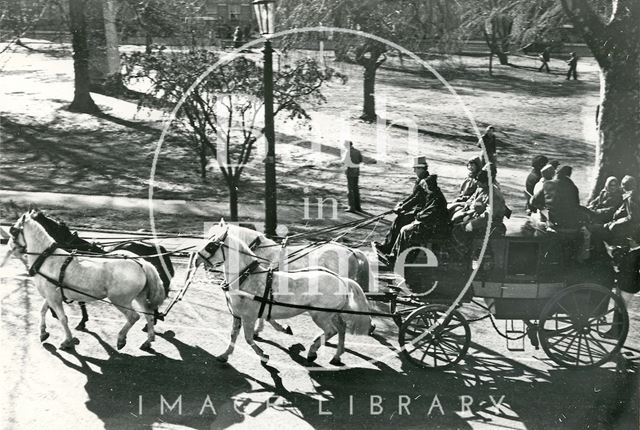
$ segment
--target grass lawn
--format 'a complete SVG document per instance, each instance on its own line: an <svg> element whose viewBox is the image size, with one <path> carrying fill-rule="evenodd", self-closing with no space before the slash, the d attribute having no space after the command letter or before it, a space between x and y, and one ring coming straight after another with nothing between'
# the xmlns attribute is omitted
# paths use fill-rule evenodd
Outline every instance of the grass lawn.
<svg viewBox="0 0 640 430"><path fill-rule="evenodd" d="M409 192L412 182L408 159L413 155L424 154L430 159L430 171L437 174L445 194L452 198L465 174L465 161L479 151L468 138L475 133L463 104L481 129L492 123L500 132L498 179L512 208L518 212L522 206L522 189L532 156L541 153L574 167L574 177L584 201L589 193L596 135L594 120L600 82L594 61L584 58L579 65L580 81L564 81L564 61L551 61L552 75L535 72L536 60L523 57L511 57L516 67L495 66L493 78L488 76L485 58L464 57L455 60L463 64L450 83L458 94L454 96L441 82L423 73L415 73L416 65L409 64L409 73L394 66L379 71L376 83L378 114L386 120L407 124L414 123L421 131L412 141L402 129L360 122L362 84L361 69L353 65L333 64L350 77L345 86L334 82L322 90L329 101L325 105L308 108L313 120L306 124L296 124L277 119L278 199L282 204L301 205L304 198L334 198L343 203L346 199L346 180L337 160L342 139L349 137L363 152L369 162L363 167L360 182L364 207L373 212L383 212ZM73 67L71 57L19 50L7 55L0 81L0 132L0 189L147 197L152 156L162 127L163 114L155 111L138 111L134 103L98 95L93 97L106 114L102 118L65 111L73 95ZM171 136L163 145L154 182L154 196L167 199L227 201L227 189L218 170L211 170L205 182L199 176L196 157ZM148 228L147 214L67 209L62 201L55 212L72 224ZM240 186L241 201L260 203L263 198L263 149L260 144ZM201 223L189 215L160 220L163 229L172 231L201 231ZM1 221L13 221L10 207L4 202ZM382 141L375 138L380 130L385 137L386 155L377 150ZM258 215L240 213L241 218Z"/></svg>

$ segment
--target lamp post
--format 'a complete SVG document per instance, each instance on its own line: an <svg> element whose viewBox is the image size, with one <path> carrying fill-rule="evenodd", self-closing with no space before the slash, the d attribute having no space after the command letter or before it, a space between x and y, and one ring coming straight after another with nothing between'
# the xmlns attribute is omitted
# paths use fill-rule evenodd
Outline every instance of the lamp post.
<svg viewBox="0 0 640 430"><path fill-rule="evenodd" d="M273 107L273 64L272 59L273 49L269 38L274 32L275 0L253 0L253 5L260 32L266 39L263 52L264 56L264 73L263 77L264 87L264 103L265 121L264 132L267 143L267 154L265 160L265 234L269 237L276 237L277 213L276 180L275 160L275 137Z"/></svg>

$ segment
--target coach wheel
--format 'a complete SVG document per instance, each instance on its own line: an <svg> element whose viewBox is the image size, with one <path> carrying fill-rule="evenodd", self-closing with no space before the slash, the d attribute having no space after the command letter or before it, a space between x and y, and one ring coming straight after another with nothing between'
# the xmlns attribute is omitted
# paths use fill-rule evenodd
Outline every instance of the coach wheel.
<svg viewBox="0 0 640 430"><path fill-rule="evenodd" d="M538 334L543 348L548 357L561 366L570 367L593 367L601 365L617 355L625 342L629 326L629 318L623 299L608 289L596 284L583 284L573 286L561 291L550 299L543 309L540 317Z"/></svg>
<svg viewBox="0 0 640 430"><path fill-rule="evenodd" d="M430 369L447 369L458 363L465 355L468 350L471 338L470 329L468 323L462 314L455 309L447 315L448 306L434 304L421 307L411 313L400 328L399 341L403 356L414 365Z"/></svg>

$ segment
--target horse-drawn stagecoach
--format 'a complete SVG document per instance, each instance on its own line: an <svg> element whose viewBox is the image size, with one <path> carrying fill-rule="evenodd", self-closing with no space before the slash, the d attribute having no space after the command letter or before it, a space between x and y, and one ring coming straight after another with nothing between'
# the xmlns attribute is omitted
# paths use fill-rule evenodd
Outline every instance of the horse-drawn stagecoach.
<svg viewBox="0 0 640 430"><path fill-rule="evenodd" d="M338 351L332 362L339 365L344 342L345 322L340 316L357 318L362 328L363 317L380 316L392 317L399 327L399 342L405 358L412 363L427 368L448 368L459 362L468 351L471 336L468 319L460 308L466 303L473 302L484 309L498 331L495 320L511 321L511 329L501 334L509 340L528 338L536 347L539 341L549 358L561 365L571 367L599 366L618 354L626 338L629 320L624 302L613 290L618 282L638 282L638 259L636 251L627 252L616 249L609 253L594 249L589 259L576 259L578 238L575 231L555 234L525 234L519 229L505 232L495 228L486 246L486 255L477 252L483 246L478 240L467 243L466 248L458 241L450 238L427 243L411 255L411 262L403 266L403 280L391 275L391 269L381 272L377 290L367 283L370 268L363 253L332 242L309 243L293 249L288 258L293 275L262 268L274 261L284 245L271 241L258 232L221 223L215 227L190 261L187 280L192 279L195 260L200 260L210 268L224 266L226 279L222 289L227 293L235 291L240 297L237 302L228 296L228 303L234 317L232 341L223 358L232 352L242 316L246 340L263 359L267 358L253 340L255 319L271 316L285 318L307 311L328 337L339 334ZM310 295L293 293L298 302L279 294L281 278L291 277L306 288L304 277L320 276L330 284L336 276L325 270L309 270L309 255L328 246L335 254L326 261L318 259L319 265L332 270L339 260L349 261L350 272L345 274L349 290L349 299L320 303L310 301ZM11 230L16 248L35 249L33 235L25 234L26 223L38 215L24 215ZM371 312L367 300L389 302L389 313ZM231 251L237 251L241 270L231 273L229 258ZM188 281L165 309L165 314L185 294ZM50 276L43 276L62 292L68 287ZM348 226L348 230L369 224L385 214ZM310 350L309 359L313 360L320 343L319 336ZM523 321L517 335L513 321ZM90 256L70 257L65 252L63 261ZM81 296L80 287L76 284L71 290ZM127 310L131 304L113 304ZM37 252L33 253L32 260L41 260ZM54 227L46 230L55 237ZM127 331L118 339L119 347ZM328 321L323 318L324 314L332 315Z"/></svg>
<svg viewBox="0 0 640 430"><path fill-rule="evenodd" d="M637 257L634 252L621 251L615 262L611 253L621 250L596 246L588 259L577 259L581 239L578 231L554 233L538 232L534 234L514 225L504 234L492 234L488 242L484 259L478 259L481 241L475 240L470 247L461 251L459 241L448 239L425 244L432 252L417 251L411 264L404 267L404 277L411 294L402 296L391 295L392 312L401 317L396 319L400 326L399 341L407 360L422 367L448 368L460 361L469 349L471 334L468 321L459 308L465 303L472 302L488 311L495 329L508 341L521 340L519 349L524 347L524 340L528 338L537 349L539 343L550 359L562 366L571 367L598 366L608 361L619 352L627 336L629 319L624 302L613 290L618 282L637 282ZM505 320L504 332L499 329L494 320ZM428 264L435 256L438 264Z"/></svg>

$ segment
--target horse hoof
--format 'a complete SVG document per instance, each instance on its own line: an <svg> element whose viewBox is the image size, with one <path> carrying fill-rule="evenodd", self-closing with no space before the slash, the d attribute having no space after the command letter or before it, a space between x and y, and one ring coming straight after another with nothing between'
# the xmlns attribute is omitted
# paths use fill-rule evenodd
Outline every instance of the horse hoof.
<svg viewBox="0 0 640 430"><path fill-rule="evenodd" d="M227 363L228 359L228 357L223 355L224 356L220 356L216 357L216 360L221 363Z"/></svg>
<svg viewBox="0 0 640 430"><path fill-rule="evenodd" d="M257 333L253 335L253 339L259 341L263 340L262 339L259 334L258 335Z"/></svg>
<svg viewBox="0 0 640 430"><path fill-rule="evenodd" d="M125 345L126 343L126 339L118 339L117 344L117 350L121 350Z"/></svg>
<svg viewBox="0 0 640 430"><path fill-rule="evenodd" d="M289 335L293 335L293 332L290 326L287 326L284 332Z"/></svg>
<svg viewBox="0 0 640 430"><path fill-rule="evenodd" d="M337 358L333 358L330 362L331 365L338 366L344 366L344 364L341 360Z"/></svg>
<svg viewBox="0 0 640 430"><path fill-rule="evenodd" d="M150 350L152 349L151 342L147 341L145 341L140 347L141 350L146 351Z"/></svg>
<svg viewBox="0 0 640 430"><path fill-rule="evenodd" d="M146 333L147 331L148 333L148 329L146 325L144 325L141 330L141 331Z"/></svg>
<svg viewBox="0 0 640 430"><path fill-rule="evenodd" d="M315 353L309 353L307 357L307 361L311 363L313 363L317 358L317 354Z"/></svg>
<svg viewBox="0 0 640 430"><path fill-rule="evenodd" d="M40 341L43 342L49 338L50 334L47 332L42 332L40 336Z"/></svg>
<svg viewBox="0 0 640 430"><path fill-rule="evenodd" d="M261 362L265 364L268 363L269 360L269 356L265 354L261 356Z"/></svg>
<svg viewBox="0 0 640 430"><path fill-rule="evenodd" d="M370 328L368 332L368 335L371 336L373 335L376 329L376 328L375 324L371 324Z"/></svg>
<svg viewBox="0 0 640 430"><path fill-rule="evenodd" d="M75 329L78 331L86 331L86 327L85 323L79 323L76 327Z"/></svg>

